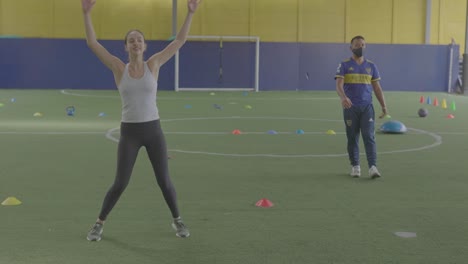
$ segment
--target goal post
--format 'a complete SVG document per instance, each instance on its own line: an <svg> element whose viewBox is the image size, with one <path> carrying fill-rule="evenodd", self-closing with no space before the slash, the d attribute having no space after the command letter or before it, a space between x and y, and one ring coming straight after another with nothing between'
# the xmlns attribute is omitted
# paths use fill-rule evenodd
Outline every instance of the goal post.
<svg viewBox="0 0 468 264"><path fill-rule="evenodd" d="M181 75L180 66L180 55L179 50L175 55L175 72L174 76L175 80L175 91L254 91L259 92L259 67L260 59L259 61L260 45L260 38L257 36L216 36L212 35L208 36L198 35L187 36L187 41L198 41L219 42L220 56L219 74L222 79L223 73L223 65L222 61L223 45L223 41L228 41L233 42L238 41L255 42L255 49L254 69L253 74L254 79L252 85L248 87L209 87L211 88L203 87L181 87L181 83L180 79Z"/></svg>

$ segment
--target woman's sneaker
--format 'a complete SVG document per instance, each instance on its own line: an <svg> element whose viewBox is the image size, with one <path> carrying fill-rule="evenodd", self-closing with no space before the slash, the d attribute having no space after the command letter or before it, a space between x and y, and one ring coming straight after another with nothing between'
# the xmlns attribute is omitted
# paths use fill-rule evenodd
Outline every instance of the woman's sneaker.
<svg viewBox="0 0 468 264"><path fill-rule="evenodd" d="M103 229L103 224L97 223L95 223L88 233L87 238L88 241L100 241L102 237Z"/></svg>
<svg viewBox="0 0 468 264"><path fill-rule="evenodd" d="M182 220L178 219L180 220L174 220L172 224L172 226L176 232L176 236L183 238L189 237L190 235L188 228L185 225L182 221Z"/></svg>

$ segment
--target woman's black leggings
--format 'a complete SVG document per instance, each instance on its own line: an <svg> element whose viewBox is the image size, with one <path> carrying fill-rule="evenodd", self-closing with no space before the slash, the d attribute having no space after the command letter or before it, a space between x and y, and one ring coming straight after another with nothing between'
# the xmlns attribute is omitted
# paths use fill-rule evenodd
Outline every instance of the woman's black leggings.
<svg viewBox="0 0 468 264"><path fill-rule="evenodd" d="M179 217L179 214L177 206L175 189L170 179L168 169L168 159L166 141L158 119L153 121L138 123L121 123L120 134L120 138L118 146L117 161L117 170L115 179L113 184L110 188L105 197L101 211L98 219L105 220L112 209L127 186L129 182L132 172L139 150L143 145L146 149L152 165L157 182L163 194L165 200L174 218Z"/></svg>

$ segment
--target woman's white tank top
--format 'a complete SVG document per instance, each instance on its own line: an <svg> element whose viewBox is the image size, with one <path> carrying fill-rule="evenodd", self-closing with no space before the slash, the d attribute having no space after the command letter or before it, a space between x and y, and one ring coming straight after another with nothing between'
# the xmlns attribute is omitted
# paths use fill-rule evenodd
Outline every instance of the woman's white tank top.
<svg viewBox="0 0 468 264"><path fill-rule="evenodd" d="M138 79L134 79L129 75L128 64L125 67L123 75L118 88L122 102L122 122L134 123L151 121L159 119L158 109L156 104L157 82L149 69L146 62L144 64L144 75Z"/></svg>

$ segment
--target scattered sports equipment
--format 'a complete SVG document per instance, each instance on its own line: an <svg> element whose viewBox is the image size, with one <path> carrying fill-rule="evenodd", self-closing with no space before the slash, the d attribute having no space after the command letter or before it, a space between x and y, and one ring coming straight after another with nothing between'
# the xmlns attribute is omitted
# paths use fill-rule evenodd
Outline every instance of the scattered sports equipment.
<svg viewBox="0 0 468 264"><path fill-rule="evenodd" d="M446 99L443 99L441 105L441 106L443 109L447 109L447 103Z"/></svg>
<svg viewBox="0 0 468 264"><path fill-rule="evenodd" d="M428 114L428 110L425 108L420 108L418 111L418 116L421 117L426 117Z"/></svg>
<svg viewBox="0 0 468 264"><path fill-rule="evenodd" d="M297 131L296 129L296 134L301 134L299 135L304 134L305 134L304 130L300 129L298 129Z"/></svg>
<svg viewBox="0 0 468 264"><path fill-rule="evenodd" d="M270 208L268 207L273 207L274 205L271 201L265 198L264 198L262 199L261 199L255 203L255 206L259 207Z"/></svg>
<svg viewBox="0 0 468 264"><path fill-rule="evenodd" d="M8 206L19 205L23 203L15 197L6 197L8 198L4 200L1 204L1 205Z"/></svg>
<svg viewBox="0 0 468 264"><path fill-rule="evenodd" d="M402 122L394 120L390 121L388 121L384 123L380 126L379 131L383 133L397 134L401 134L407 132L407 128L406 127Z"/></svg>
<svg viewBox="0 0 468 264"><path fill-rule="evenodd" d="M73 106L69 106L66 108L66 112L68 116L74 116L75 114L75 107Z"/></svg>
<svg viewBox="0 0 468 264"><path fill-rule="evenodd" d="M456 106L455 101L452 101L451 105L451 109L454 111L456 111Z"/></svg>

